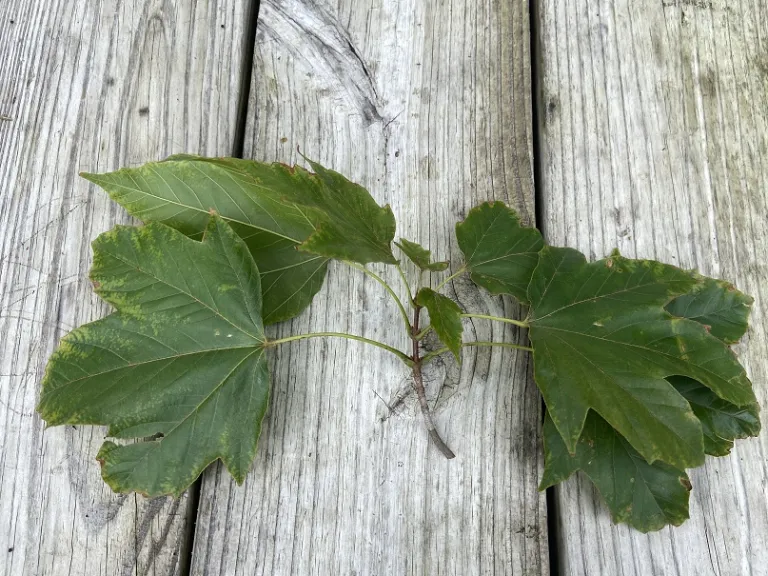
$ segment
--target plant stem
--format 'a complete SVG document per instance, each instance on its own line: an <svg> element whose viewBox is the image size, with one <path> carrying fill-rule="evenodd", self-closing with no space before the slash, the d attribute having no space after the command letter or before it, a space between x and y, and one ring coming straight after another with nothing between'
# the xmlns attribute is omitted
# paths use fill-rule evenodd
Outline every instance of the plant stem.
<svg viewBox="0 0 768 576"><path fill-rule="evenodd" d="M453 279L463 274L467 271L466 266L462 266L457 272L451 275L442 281L433 291L437 292L447 283Z"/></svg>
<svg viewBox="0 0 768 576"><path fill-rule="evenodd" d="M474 342L462 343L462 347L486 346L497 347L502 347L514 349L525 350L523 351L533 352L533 348L529 347L512 343L501 342L479 341Z"/></svg>
<svg viewBox="0 0 768 576"><path fill-rule="evenodd" d="M349 261L345 261L345 263L356 269L358 269L378 282L383 286L396 302L406 327L406 332L410 334L411 330L411 325L405 308L402 302L390 286L379 276L362 265Z"/></svg>
<svg viewBox="0 0 768 576"><path fill-rule="evenodd" d="M520 327L527 328L529 327L528 323L523 321L505 318L488 315L476 314L461 314L461 317L466 318L473 318L484 319L512 324Z"/></svg>
<svg viewBox="0 0 768 576"><path fill-rule="evenodd" d="M445 353L449 351L449 348L445 347L438 350L431 352L424 356L421 360L422 364L428 364L432 359Z"/></svg>
<svg viewBox="0 0 768 576"><path fill-rule="evenodd" d="M476 341L478 342L471 342L463 343L461 347L486 346L505 347L507 348L518 349L526 351L533 352L532 348L512 343L498 342ZM434 358L443 354L449 352L449 348L445 347L429 353L421 359L422 364L426 364Z"/></svg>
<svg viewBox="0 0 768 576"><path fill-rule="evenodd" d="M431 324L429 325L423 329L417 334L414 336L415 340L419 341L423 339L426 335L432 328Z"/></svg>
<svg viewBox="0 0 768 576"><path fill-rule="evenodd" d="M410 304L415 307L416 305L414 301L414 296L411 291L408 281L399 263L396 267L399 274L405 286Z"/></svg>
<svg viewBox="0 0 768 576"><path fill-rule="evenodd" d="M333 332L320 332L316 333L312 333L296 335L280 339L268 341L266 345L268 347L304 339L322 337L338 337L358 341L375 346L388 351L395 355L408 366L412 367L414 363L411 358L402 352L392 347L380 342L362 337L345 333Z"/></svg>
<svg viewBox="0 0 768 576"><path fill-rule="evenodd" d="M423 382L423 378L421 370L421 365L419 343L415 337L419 331L419 325L420 307L416 306L414 312L414 318L412 332L413 337L414 335L412 346L413 354L412 358L413 362L412 368L413 380L413 386L419 400L423 416L430 435L438 448L447 459L454 459L455 455L440 436L437 430L430 411Z"/></svg>

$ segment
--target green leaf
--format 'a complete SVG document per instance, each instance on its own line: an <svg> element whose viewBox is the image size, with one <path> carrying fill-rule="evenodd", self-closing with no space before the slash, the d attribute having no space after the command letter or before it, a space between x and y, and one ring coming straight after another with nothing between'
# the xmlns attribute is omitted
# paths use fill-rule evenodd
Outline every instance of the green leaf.
<svg viewBox="0 0 768 576"><path fill-rule="evenodd" d="M472 209L464 221L456 225L456 233L459 246L464 255L467 268L474 282L494 294L510 294L523 303L528 303L527 289L538 260L538 251L544 246L541 234L535 228L521 227L517 213L501 202L483 203Z"/></svg>
<svg viewBox="0 0 768 576"><path fill-rule="evenodd" d="M757 436L761 430L758 404L748 404L740 407L723 400L699 382L682 376L674 376L667 379L689 403L702 425L705 453L714 456L724 456L729 454L735 439ZM753 299L737 290L730 283L704 277L694 290L675 299L665 307L674 316L689 318L705 325L711 334L729 344L738 341L746 332Z"/></svg>
<svg viewBox="0 0 768 576"><path fill-rule="evenodd" d="M701 424L686 400L665 378L675 375L687 376L700 382L721 398L737 406L755 404L755 398L750 381L731 350L697 322L671 316L663 307L675 297L690 292L697 282L691 275L674 267L651 261L625 259L617 254L604 260L588 264L582 254L572 249L545 247L542 251L528 291L531 305L529 334L534 351L535 377L553 421L570 451L574 451L588 412L591 408L608 422L649 462L662 460L680 469L699 465L705 460Z"/></svg>
<svg viewBox="0 0 768 576"><path fill-rule="evenodd" d="M297 247L311 236L324 219L322 213L297 207L287 199L297 189L319 187L317 178L303 169L294 169L281 164L268 164L236 159L210 159L181 154L162 162L150 163L137 168L125 168L108 174L81 174L84 178L100 186L132 215L146 222L162 222L195 239L201 238L212 210L221 215L246 242L262 274L264 322L270 324L294 317L306 308L322 286L327 268L327 258L298 251Z"/></svg>
<svg viewBox="0 0 768 576"><path fill-rule="evenodd" d="M295 187L286 198L298 205L323 212L325 219L315 233L301 245L300 249L327 257L353 261L363 264L371 262L398 263L392 252L391 246L395 233L395 218L389 205L380 208L365 188L350 181L341 175L305 158L317 175L313 177L316 186Z"/></svg>
<svg viewBox="0 0 768 576"><path fill-rule="evenodd" d="M137 491L152 496L182 493L213 460L221 459L238 482L242 482L253 460L269 395L269 379L261 314L260 274L245 244L220 217L212 217L202 242L195 241L157 222L138 228L122 226L100 236L94 243L94 262L91 275L97 293L118 310L104 319L80 327L64 337L48 363L38 410L49 425L74 424L109 425L108 435L115 438L157 437L124 446L106 441L99 453L103 478L115 492Z"/></svg>
<svg viewBox="0 0 768 576"><path fill-rule="evenodd" d="M718 397L710 390L698 382L687 377L672 377L668 380L689 403L693 411L701 423L704 439L704 449L706 454L717 456L724 456L729 454L735 439L758 436L761 428L759 417L759 406L755 404L750 404L740 407L734 405Z"/></svg>
<svg viewBox="0 0 768 576"><path fill-rule="evenodd" d="M748 327L748 319L751 309L753 298L744 294L733 287L730 283L710 278L703 278L703 281L690 292L676 298L666 306L666 310L674 316L692 319L704 325L709 329L711 334L727 343L735 343L744 335Z"/></svg>
<svg viewBox="0 0 768 576"><path fill-rule="evenodd" d="M418 293L415 300L417 305L425 307L429 313L431 325L438 337L453 353L457 360L460 360L463 327L461 320L461 309L454 301L428 288L422 288Z"/></svg>
<svg viewBox="0 0 768 576"><path fill-rule="evenodd" d="M431 262L431 252L418 244L410 241L402 237L399 242L395 242L397 247L421 270L435 271L437 272L447 270L449 263L444 261L436 262Z"/></svg>
<svg viewBox="0 0 768 576"><path fill-rule="evenodd" d="M663 462L648 464L634 448L604 420L590 410L574 455L570 454L551 418L547 415L544 422L543 433L545 449L545 468L540 490L565 480L574 472L580 469L584 471L596 487L608 506L614 521L626 523L643 532L658 530L669 524L678 526L689 517L688 506L691 483L686 473Z"/></svg>

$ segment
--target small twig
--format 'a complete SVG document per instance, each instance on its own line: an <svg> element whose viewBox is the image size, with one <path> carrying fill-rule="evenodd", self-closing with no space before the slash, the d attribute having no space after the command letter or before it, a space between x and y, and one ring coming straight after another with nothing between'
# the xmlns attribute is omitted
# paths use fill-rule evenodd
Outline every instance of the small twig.
<svg viewBox="0 0 768 576"><path fill-rule="evenodd" d="M397 410L401 407L409 394L413 393L413 386L411 385L404 389L404 390L397 394L392 404L390 404L375 390L373 390L375 395L377 396L388 409L388 414L380 418L379 421L383 422L387 420L392 416L398 414Z"/></svg>
<svg viewBox="0 0 768 576"><path fill-rule="evenodd" d="M415 338L419 331L419 325L420 307L416 306L414 313L414 318L412 332L413 338L413 354L412 358L413 362L412 370L413 378L413 386L419 400L421 411L430 435L437 447L447 459L452 459L456 456L442 439L438 432L434 423L426 396L421 369L421 364L419 346L419 342Z"/></svg>
<svg viewBox="0 0 768 576"><path fill-rule="evenodd" d="M15 118L5 115L0 115L0 121L13 121L14 119Z"/></svg>
<svg viewBox="0 0 768 576"><path fill-rule="evenodd" d="M388 404L380 394L374 389L372 389L374 393L381 401L386 407L388 411L388 414L380 419L381 423L382 422L386 420L393 414L394 414L394 408Z"/></svg>
<svg viewBox="0 0 768 576"><path fill-rule="evenodd" d="M394 402L390 406L390 408L393 412L403 404L405 400L410 394L414 392L413 386L402 389L396 396Z"/></svg>

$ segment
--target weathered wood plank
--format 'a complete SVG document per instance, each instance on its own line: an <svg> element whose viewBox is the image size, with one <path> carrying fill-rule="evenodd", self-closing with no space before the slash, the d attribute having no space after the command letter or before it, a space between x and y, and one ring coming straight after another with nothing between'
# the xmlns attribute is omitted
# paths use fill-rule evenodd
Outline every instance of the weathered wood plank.
<svg viewBox="0 0 768 576"><path fill-rule="evenodd" d="M766 339L768 302L768 236L765 186L768 170L768 4L746 0L616 0L585 3L573 0L551 0L539 3L538 24L541 36L541 141L544 229L548 242L580 248L594 259L617 246L625 255L656 258L731 280L756 298L752 324L746 343L738 347L764 407L768 398L768 343ZM607 511L585 479L567 482L558 492L563 574L708 575L764 574L768 565L768 507L765 493L767 437L760 438L738 443L731 457L710 460L704 469L692 474L691 520L681 527L646 536L623 527L612 527Z"/></svg>
<svg viewBox="0 0 768 576"><path fill-rule="evenodd" d="M244 21L244 2L152 0L134 2L77 0L25 0L0 4L0 199L0 575L176 574L190 521L188 502L113 495L101 480L95 455L105 433L94 427L45 429L34 411L45 363L60 336L76 326L108 312L92 293L87 277L91 256L89 242L117 222L129 221L123 212L76 175L79 170L106 171L183 151L230 154L233 138Z"/></svg>
<svg viewBox="0 0 768 576"><path fill-rule="evenodd" d="M458 457L449 462L430 444L412 396L391 418L386 405L410 387L401 363L379 351L343 341L314 340L279 349L274 366L273 398L257 461L243 488L236 487L221 468L205 476L193 557L193 574L368 574L499 574L544 574L548 572L544 499L536 490L541 460L538 436L540 401L529 375L529 356L481 348L465 355L462 367L448 359L428 372L428 393L435 407L437 425ZM429 245L440 258L461 262L452 228L475 203L499 198L517 206L529 222L533 217L528 11L525 3L500 1L340 1L262 0L258 24L246 154L261 160L297 161L296 148L368 187L380 202L392 204L402 235ZM308 312L278 331L282 335L330 329L362 334L404 349L407 341L397 312L379 285L341 265L333 265L324 289ZM451 285L460 304L472 311L511 312L512 304L485 296L464 277ZM476 322L467 329L480 339L523 338L512 330ZM374 265L404 295L394 269Z"/></svg>

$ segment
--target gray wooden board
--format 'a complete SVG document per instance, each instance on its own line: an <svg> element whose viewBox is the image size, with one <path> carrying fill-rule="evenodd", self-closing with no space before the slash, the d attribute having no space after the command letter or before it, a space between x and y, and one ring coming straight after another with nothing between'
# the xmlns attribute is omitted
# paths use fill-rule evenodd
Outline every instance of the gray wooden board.
<svg viewBox="0 0 768 576"><path fill-rule="evenodd" d="M221 466L204 475L191 573L211 575L401 575L548 574L545 503L537 488L542 460L539 441L540 401L531 379L528 354L487 348L465 352L462 366L446 357L427 372L427 387L439 430L458 457L448 462L430 443L412 395L392 414L388 408L410 386L404 366L383 351L340 340L309 340L279 348L274 358L272 401L256 462L243 487L236 486ZM429 245L440 259L452 259L454 271L462 264L453 227L475 204L488 199L504 200L517 207L529 223L533 218L530 88L529 17L525 2L396 0L340 1L262 0L258 23L245 155L262 160L297 161L296 149L367 186L378 201L393 206L400 235ZM396 309L379 284L340 264L333 264L324 288L307 313L273 331L281 336L323 330L347 331L382 340L403 350L408 342ZM478 291L466 277L450 283L448 292L471 312L520 314L513 304ZM467 324L466 338L524 341L526 336L511 328L477 321ZM405 295L394 268L372 265ZM435 274L429 280L433 286L444 276Z"/></svg>
<svg viewBox="0 0 768 576"><path fill-rule="evenodd" d="M89 241L118 222L128 222L127 216L100 192L77 177L78 170L103 171L156 159L181 151L227 155L232 147L246 3L233 0L141 0L134 2L79 0L25 0L0 2L0 163L0 575L82 574L177 574L190 521L187 498L176 501L113 494L102 482L95 456L105 431L94 427L65 427L46 430L34 410L44 366L58 339L73 327L106 314L108 308L93 295L87 276L91 258Z"/></svg>
<svg viewBox="0 0 768 576"><path fill-rule="evenodd" d="M541 137L543 220L545 236L550 243L575 247L596 259L617 246L627 256L651 257L733 281L755 298L752 326L744 343L736 347L755 384L757 395L764 407L768 398L768 331L768 216L766 186L768 179L768 4L753 0L550 0L538 3L541 56ZM647 535L612 525L607 511L585 478L571 479L557 491L561 566L566 575L768 575L768 509L766 471L767 437L763 436L738 443L730 458L710 459L705 467L692 473L691 520L681 527Z"/></svg>

